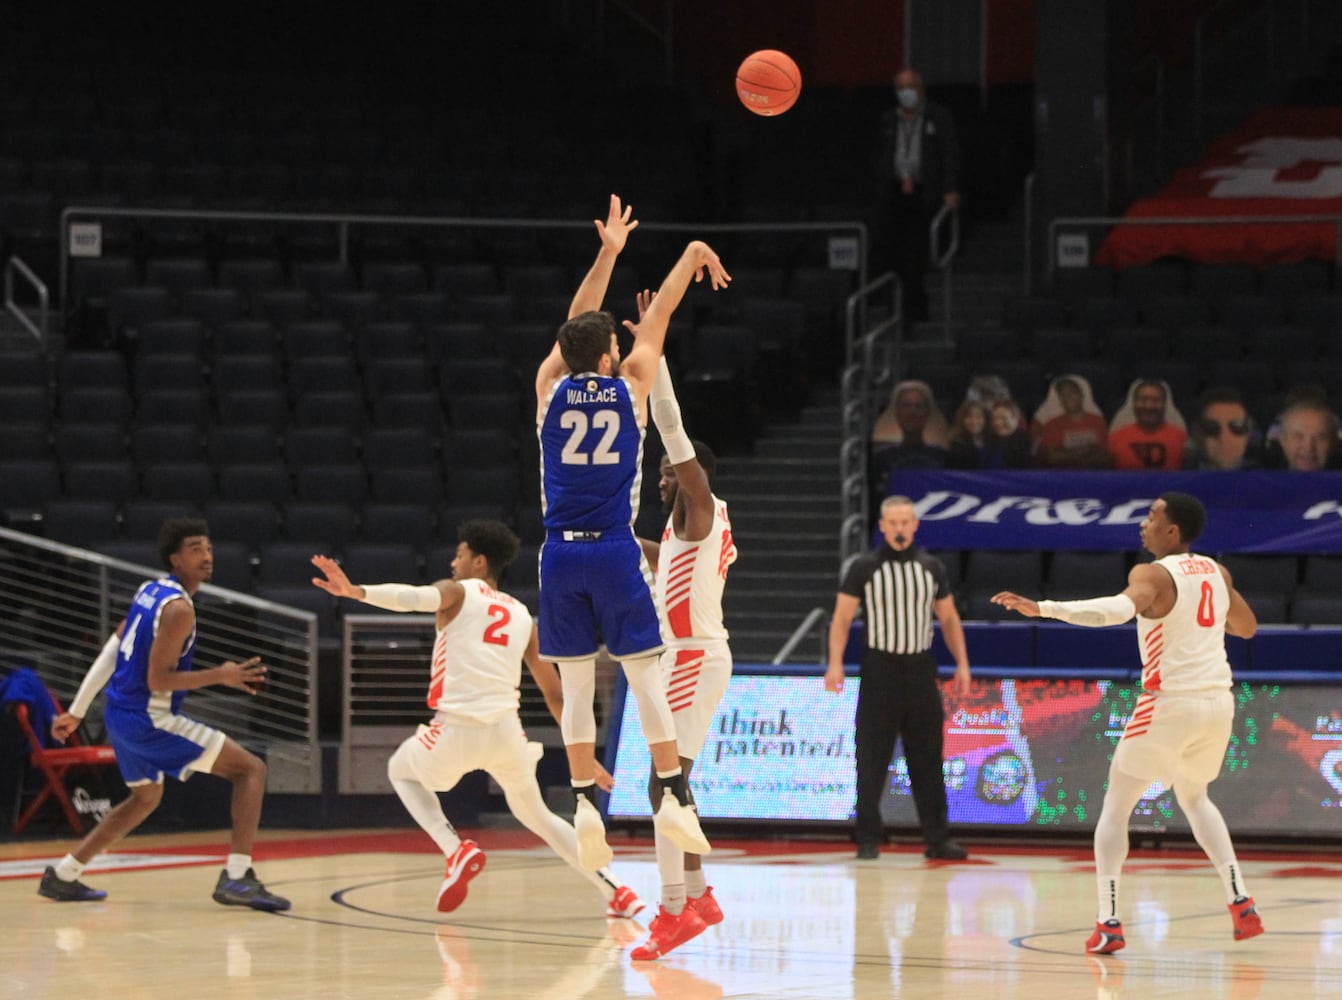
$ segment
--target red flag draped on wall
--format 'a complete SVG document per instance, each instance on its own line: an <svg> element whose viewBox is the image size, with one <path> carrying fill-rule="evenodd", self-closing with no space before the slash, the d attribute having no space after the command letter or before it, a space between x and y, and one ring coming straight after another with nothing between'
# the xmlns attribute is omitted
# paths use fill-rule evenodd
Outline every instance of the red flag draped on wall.
<svg viewBox="0 0 1342 1000"><path fill-rule="evenodd" d="M1137 201L1125 215L1129 218L1201 218L1263 216L1342 216L1342 108L1281 108L1259 111L1236 131L1215 141L1199 164L1179 172L1157 196ZM1335 259L1338 233L1333 223L1212 224L1208 225L1117 225L1097 254L1096 263L1121 268L1147 263L1168 256L1210 263L1247 263L1260 267L1309 259Z"/></svg>

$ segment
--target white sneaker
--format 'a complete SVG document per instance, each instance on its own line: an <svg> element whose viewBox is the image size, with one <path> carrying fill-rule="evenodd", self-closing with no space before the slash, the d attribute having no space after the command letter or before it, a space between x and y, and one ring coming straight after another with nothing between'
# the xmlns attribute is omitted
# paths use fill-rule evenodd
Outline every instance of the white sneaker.
<svg viewBox="0 0 1342 1000"><path fill-rule="evenodd" d="M712 849L702 831L697 814L693 807L681 805L674 794L670 789L664 789L662 801L654 817L654 826L662 832L682 851L698 855L707 855Z"/></svg>
<svg viewBox="0 0 1342 1000"><path fill-rule="evenodd" d="M607 843L605 827L599 812L586 796L579 796L574 817L574 826L577 837L578 859L581 868L590 871L596 871L609 865L613 858L613 851Z"/></svg>

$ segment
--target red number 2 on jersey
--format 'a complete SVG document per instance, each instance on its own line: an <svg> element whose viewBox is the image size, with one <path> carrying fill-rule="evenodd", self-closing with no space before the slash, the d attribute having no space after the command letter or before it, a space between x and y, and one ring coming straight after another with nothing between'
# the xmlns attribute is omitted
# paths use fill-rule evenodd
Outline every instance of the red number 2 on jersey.
<svg viewBox="0 0 1342 1000"><path fill-rule="evenodd" d="M1216 622L1213 600L1213 589L1209 581L1203 581L1201 585L1199 603L1196 618L1197 624L1203 627L1213 627Z"/></svg>
<svg viewBox="0 0 1342 1000"><path fill-rule="evenodd" d="M500 604L489 604L487 612L492 620L490 625L485 630L482 638L485 643L503 646L507 646L509 638L505 631L511 620L511 614L508 608Z"/></svg>

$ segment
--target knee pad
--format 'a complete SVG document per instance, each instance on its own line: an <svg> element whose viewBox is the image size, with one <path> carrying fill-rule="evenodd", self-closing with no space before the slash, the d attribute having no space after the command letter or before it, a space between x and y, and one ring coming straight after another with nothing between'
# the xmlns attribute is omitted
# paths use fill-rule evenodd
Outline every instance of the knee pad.
<svg viewBox="0 0 1342 1000"><path fill-rule="evenodd" d="M645 738L650 745L675 740L674 721L662 683L657 655L622 661L628 687L638 702L641 723Z"/></svg>
<svg viewBox="0 0 1342 1000"><path fill-rule="evenodd" d="M563 707L560 720L562 737L566 746L576 744L596 742L596 725L594 703L596 686L595 675L596 662L594 658L586 660L558 663L563 695Z"/></svg>

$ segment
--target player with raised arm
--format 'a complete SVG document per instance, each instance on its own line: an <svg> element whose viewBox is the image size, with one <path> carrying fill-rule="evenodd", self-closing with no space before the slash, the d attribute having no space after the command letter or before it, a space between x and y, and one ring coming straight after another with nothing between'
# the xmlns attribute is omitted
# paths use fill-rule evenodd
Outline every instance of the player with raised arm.
<svg viewBox="0 0 1342 1000"><path fill-rule="evenodd" d="M461 838L444 814L436 792L451 790L470 770L483 770L497 781L514 816L592 883L606 900L608 917L632 917L645 907L634 892L607 870L587 871L579 865L575 829L546 808L535 772L542 747L527 740L519 714L520 667L524 660L557 721L562 715L561 685L554 666L539 659L533 618L524 604L498 589L498 579L517 553L519 539L500 521L474 521L461 524L451 577L422 587L396 583L355 586L335 560L319 555L311 561L323 575L311 582L333 596L354 599L384 610L435 614L436 636L432 653L428 705L435 713L432 722L404 741L388 760L388 777L404 807L444 853L447 871L437 894L437 910L451 913L465 900L469 883L485 866L486 856L475 841ZM596 779L609 789L611 777L598 767Z"/></svg>
<svg viewBox="0 0 1342 1000"><path fill-rule="evenodd" d="M291 902L268 891L255 875L251 860L266 784L266 764L223 733L178 713L189 690L221 684L255 694L268 669L256 657L203 670L192 670L197 625L192 597L212 576L213 558L207 522L192 517L167 520L160 529L157 552L170 575L140 585L125 619L95 659L68 710L53 721L52 736L62 743L79 725L96 695L107 685L107 703L104 722L130 796L112 809L69 855L44 871L38 894L59 901L96 901L108 895L78 881L92 859L138 827L161 804L165 775L184 781L194 773L212 774L232 782L232 831L229 856L212 895L216 902L268 911L289 910Z"/></svg>
<svg viewBox="0 0 1342 1000"><path fill-rule="evenodd" d="M728 568L738 558L726 504L710 488L717 461L710 448L686 435L667 363L662 357L651 395L651 410L666 451L660 463L660 493L667 521L659 544L643 540L644 555L656 569L656 600L667 648L661 658L661 672L673 718L680 763L687 781L730 680L733 662L723 618L723 594ZM655 849L662 886L661 906L650 925L648 940L631 952L632 960L656 960L724 918L702 871L701 857L678 847L661 829L654 828ZM653 298L646 290L639 297L639 315L645 313ZM655 809L659 807L655 772L650 787Z"/></svg>
<svg viewBox="0 0 1342 1000"><path fill-rule="evenodd" d="M1084 948L1090 954L1109 954L1126 946L1118 911L1119 878L1129 848L1128 825L1133 811L1154 780L1173 788L1195 837L1220 874L1236 941L1262 934L1263 925L1244 882L1224 818L1207 794L1207 786L1219 773L1231 733L1235 707L1225 634L1251 639L1258 627L1254 612L1234 587L1230 573L1215 560L1189 551L1205 526L1206 512L1200 500L1186 493L1167 492L1154 502L1141 525L1142 545L1156 560L1132 567L1125 590L1113 596L1074 601L1035 601L1004 590L992 602L1030 617L1051 618L1086 627L1116 626L1136 617L1143 690L1111 759L1106 793L1094 837L1098 906L1096 925Z"/></svg>
<svg viewBox="0 0 1342 1000"><path fill-rule="evenodd" d="M701 241L691 241L666 277L654 302L637 324L625 321L635 340L622 364L614 319L600 310L616 260L637 222L613 195L607 221L595 223L603 245L577 292L551 352L538 367L536 383L543 517L546 533L540 556L539 653L559 665L564 695L562 727L576 799L575 818L581 864L590 870L605 866L612 855L595 801L595 715L593 707L597 653L601 642L622 666L635 699L660 785L655 821L682 849L702 854L711 850L688 799L667 698L658 673L658 654L663 650L649 569L631 526L637 515L648 402L669 321L690 283L707 275L714 289L724 288L730 279L713 250Z"/></svg>

